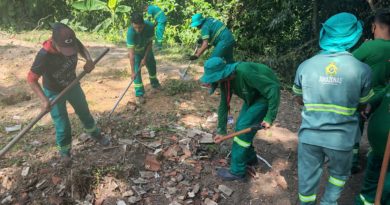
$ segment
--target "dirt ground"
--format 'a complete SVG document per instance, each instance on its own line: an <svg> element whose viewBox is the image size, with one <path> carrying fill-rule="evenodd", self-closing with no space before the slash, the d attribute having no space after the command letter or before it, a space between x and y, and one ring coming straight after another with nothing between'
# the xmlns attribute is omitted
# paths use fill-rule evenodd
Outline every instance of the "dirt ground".
<svg viewBox="0 0 390 205"><path fill-rule="evenodd" d="M196 129L211 133L215 131L215 120L212 116L217 110L219 95L208 96L207 90L201 88L195 80L184 82L178 81L179 76L178 71L185 68L188 62L180 60L181 55L166 51L156 53L158 65L158 77L164 86L162 91L152 94L146 69L142 72L146 90L146 104L139 108L134 105L134 89L130 89L111 119L107 118L108 113L129 81L128 69L129 63L126 54L126 48L115 45L84 41L93 56L97 56L106 46L112 49L98 65L94 71L83 79L81 83L92 112L105 135L111 137L112 146L103 148L82 135L83 130L70 105L68 108L72 124L73 138L73 164L68 168L64 168L59 162L55 148L54 131L50 117L46 115L0 162L0 200L6 204L124 204L201 204L213 204L208 198L224 205L297 205L297 133L300 123L300 108L293 104L291 94L287 91L282 91L282 99L277 120L273 129L258 132L254 143L257 153L271 164L272 168L260 161L260 165L256 170L256 177L251 177L245 182L223 182L215 176L217 167L227 166L230 141L218 146L213 144L199 144L199 136L188 136L189 131ZM18 36L0 35L0 149L18 132L7 133L4 128L20 124L24 126L40 112L40 104L27 85L25 79L36 53L40 48L40 43L22 40ZM359 191L363 173L358 173L349 180L338 204L351 205L355 196ZM234 98L232 102L232 111L237 117L240 107L240 100ZM191 74L196 80L202 70L201 65L192 66ZM217 188L221 185L229 187L233 192L230 196ZM362 147L363 157L368 147L365 139ZM30 169L26 175L22 177L22 170ZM325 183L324 179L321 184L322 190ZM85 64L80 60L79 67ZM185 84L188 88L182 89Z"/></svg>

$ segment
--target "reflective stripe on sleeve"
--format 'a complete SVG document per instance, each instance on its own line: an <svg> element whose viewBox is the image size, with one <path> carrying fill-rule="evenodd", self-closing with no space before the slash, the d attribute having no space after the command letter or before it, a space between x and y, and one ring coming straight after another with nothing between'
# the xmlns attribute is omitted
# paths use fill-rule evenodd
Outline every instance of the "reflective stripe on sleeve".
<svg viewBox="0 0 390 205"><path fill-rule="evenodd" d="M360 194L360 198L364 204L365 205L374 205L374 203L368 202L362 194Z"/></svg>
<svg viewBox="0 0 390 205"><path fill-rule="evenodd" d="M294 93L298 95L302 95L302 89L299 88L295 85L294 84L292 88Z"/></svg>
<svg viewBox="0 0 390 205"><path fill-rule="evenodd" d="M359 102L362 103L366 103L370 98L374 96L374 94L375 94L373 90L371 89L368 94L367 96L363 97L361 97Z"/></svg>

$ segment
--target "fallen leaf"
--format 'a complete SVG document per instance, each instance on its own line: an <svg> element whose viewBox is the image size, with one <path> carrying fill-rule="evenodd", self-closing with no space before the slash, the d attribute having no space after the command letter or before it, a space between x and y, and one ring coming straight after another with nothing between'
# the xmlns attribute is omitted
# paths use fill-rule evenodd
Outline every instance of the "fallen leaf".
<svg viewBox="0 0 390 205"><path fill-rule="evenodd" d="M161 168L161 164L156 158L156 156L152 155L147 155L145 161L145 167L147 170L154 171L159 171Z"/></svg>

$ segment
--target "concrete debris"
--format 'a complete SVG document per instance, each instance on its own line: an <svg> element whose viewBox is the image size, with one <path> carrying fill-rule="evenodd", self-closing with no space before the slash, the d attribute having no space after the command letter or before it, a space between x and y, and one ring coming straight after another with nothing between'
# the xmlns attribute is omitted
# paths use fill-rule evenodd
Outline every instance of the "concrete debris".
<svg viewBox="0 0 390 205"><path fill-rule="evenodd" d="M142 178L150 179L155 177L155 173L150 171L141 171L139 172L141 177Z"/></svg>
<svg viewBox="0 0 390 205"><path fill-rule="evenodd" d="M170 187L166 188L168 189L168 194L172 195L176 194L177 190L177 188L175 187Z"/></svg>
<svg viewBox="0 0 390 205"><path fill-rule="evenodd" d="M181 205L179 202L175 201L174 201L169 204L170 205Z"/></svg>
<svg viewBox="0 0 390 205"><path fill-rule="evenodd" d="M115 203L118 205L126 205L126 202L122 200L120 200Z"/></svg>
<svg viewBox="0 0 390 205"><path fill-rule="evenodd" d="M219 185L218 187L218 191L219 190L223 193L228 196L232 196L231 195L233 192L233 190L228 187L224 185Z"/></svg>
<svg viewBox="0 0 390 205"><path fill-rule="evenodd" d="M13 200L12 195L8 195L8 196L4 198L1 202L1 204L7 204L12 202Z"/></svg>
<svg viewBox="0 0 390 205"><path fill-rule="evenodd" d="M131 145L135 142L133 140L129 139L124 139L120 138L119 140L118 138L118 144L125 145Z"/></svg>
<svg viewBox="0 0 390 205"><path fill-rule="evenodd" d="M146 195L146 192L142 187L138 186L132 186L132 189L140 196L144 195L145 193Z"/></svg>
<svg viewBox="0 0 390 205"><path fill-rule="evenodd" d="M36 185L36 188L39 189L43 186L42 185L46 183L46 179L43 180Z"/></svg>
<svg viewBox="0 0 390 205"><path fill-rule="evenodd" d="M134 184L145 184L149 183L149 181L142 178L135 179L133 178L130 180L132 180Z"/></svg>
<svg viewBox="0 0 390 205"><path fill-rule="evenodd" d="M25 167L22 169L21 176L26 177L28 175L30 168L31 167Z"/></svg>
<svg viewBox="0 0 390 205"><path fill-rule="evenodd" d="M214 143L213 136L213 135L209 133L204 133L206 134L203 134L199 141L200 144L209 144Z"/></svg>
<svg viewBox="0 0 390 205"><path fill-rule="evenodd" d="M21 130L22 126L23 125L17 124L19 125L9 126L10 127L5 127L5 131L8 133L17 131Z"/></svg>
<svg viewBox="0 0 390 205"><path fill-rule="evenodd" d="M131 196L128 200L129 203L131 204L135 204L143 199L139 196Z"/></svg>
<svg viewBox="0 0 390 205"><path fill-rule="evenodd" d="M219 204L214 201L208 198L206 198L204 202L205 205L217 205Z"/></svg>
<svg viewBox="0 0 390 205"><path fill-rule="evenodd" d="M125 192L122 194L122 197L129 197L134 195L134 192L131 190L129 190Z"/></svg>

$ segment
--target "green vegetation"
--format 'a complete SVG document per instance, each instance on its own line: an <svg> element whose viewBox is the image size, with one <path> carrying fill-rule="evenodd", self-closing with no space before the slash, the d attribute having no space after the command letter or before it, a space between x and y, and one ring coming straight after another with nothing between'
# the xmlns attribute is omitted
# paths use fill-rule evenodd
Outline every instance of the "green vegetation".
<svg viewBox="0 0 390 205"><path fill-rule="evenodd" d="M154 0L150 3L157 5L163 9L168 17L168 24L165 36L166 45L173 47L189 47L194 44L199 35L198 31L189 27L192 15L199 12L221 20L232 30L237 40L236 60L240 60L261 62L270 66L278 72L282 82L290 84L297 66L305 59L318 51L318 37L321 23L333 14L344 11L353 13L366 23L364 38L368 38L370 31L369 17L374 9L389 7L390 2L382 0L371 1L361 0L337 0L333 1L317 0L288 0L284 1L278 0L250 0L246 1L228 0ZM12 33L23 31L50 29L50 23L61 21L70 25L76 30L96 33L107 41L116 43L124 41L131 11L143 11L145 1L141 0L67 0L63 1L37 0L22 1L14 0L1 0L0 5L0 28Z"/></svg>

